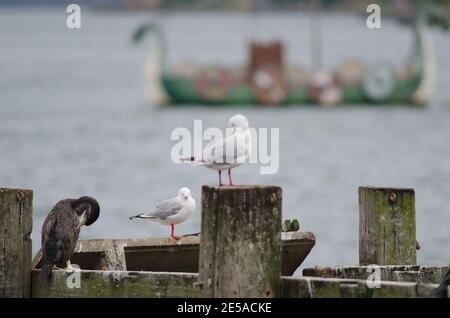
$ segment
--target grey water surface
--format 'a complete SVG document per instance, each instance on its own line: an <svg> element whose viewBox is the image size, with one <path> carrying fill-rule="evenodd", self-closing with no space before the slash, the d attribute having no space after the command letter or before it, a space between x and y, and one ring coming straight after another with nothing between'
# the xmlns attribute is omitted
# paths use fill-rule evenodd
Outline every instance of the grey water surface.
<svg viewBox="0 0 450 318"><path fill-rule="evenodd" d="M175 195L181 186L190 187L197 202L197 210L191 219L176 228L179 234L198 232L200 228L200 192L202 184L216 184L217 174L207 169L174 164L169 155L175 142L170 139L172 129L179 127L193 128L194 119L202 119L204 127L226 128L229 116L239 112L245 114L253 127L280 128L280 169L276 175L260 175L258 165L248 165L234 169L234 182L244 184L273 184L283 187L283 217L300 219L302 230L315 232L317 244L303 265L353 265L358 263L358 215L357 188L364 185L415 187L417 203L417 236L422 248L418 253L418 263L441 265L450 264L450 67L450 35L435 31L430 32L435 48L438 72L433 100L428 108L358 106L331 108L298 107L276 108L237 107L207 108L198 106L157 108L147 100L143 70L149 51L149 40L136 46L130 43L130 34L139 23L148 20L152 15L143 13L82 11L82 29L72 31L65 26L65 8L41 9L0 7L0 186L34 189L33 251L40 249L40 229L47 212L60 199L88 194L98 198L103 212L97 223L82 230L81 238L132 238L169 235L169 228L150 222L128 221L129 216L150 208L161 200ZM266 14L174 13L155 15L168 35L169 58L173 65L190 58L198 63L240 64L246 61L246 42L252 38L264 40L280 37L287 42L287 61L307 67L311 64L308 16L302 13ZM399 68L407 58L413 35L407 28L386 19L381 30L368 30L363 19L347 14L324 14L323 21L325 64L331 69L348 58L356 57L368 63L381 59L393 61Z"/></svg>

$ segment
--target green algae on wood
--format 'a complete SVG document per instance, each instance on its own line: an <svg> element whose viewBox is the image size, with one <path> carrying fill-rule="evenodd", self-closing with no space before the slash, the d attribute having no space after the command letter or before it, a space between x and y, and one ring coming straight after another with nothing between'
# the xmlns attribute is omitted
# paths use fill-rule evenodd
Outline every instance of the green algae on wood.
<svg viewBox="0 0 450 318"><path fill-rule="evenodd" d="M75 283L74 272L61 270L53 272L52 280L49 285L38 278L38 271L32 271L32 297L40 298L45 297L86 297L90 298L97 297L103 298L108 297L120 297L153 298L166 297L189 298L197 297L201 291L198 282L198 274L112 271L80 271L80 282L78 287ZM291 298L374 298L381 297L386 298L427 297L437 284L394 282L380 281L380 288L370 288L365 280L306 277L280 277L281 289L280 297Z"/></svg>
<svg viewBox="0 0 450 318"><path fill-rule="evenodd" d="M294 232L299 231L300 227L300 224L298 220L296 219L292 219L294 220L286 219L282 224L282 232Z"/></svg>
<svg viewBox="0 0 450 318"><path fill-rule="evenodd" d="M126 271L72 271L61 270L53 272L52 280L49 285L38 277L38 271L32 271L32 297L40 298L47 297L67 297L108 298L112 297L151 298L192 298L197 296L197 288L194 286L197 280L197 274L181 273L128 272Z"/></svg>
<svg viewBox="0 0 450 318"><path fill-rule="evenodd" d="M371 288L368 284L366 280L344 279L323 278L311 277L282 277L282 285L283 297L290 298L423 298L428 296L432 290L438 286L437 284L430 284L403 282L395 282L381 281L379 287Z"/></svg>
<svg viewBox="0 0 450 318"><path fill-rule="evenodd" d="M382 265L416 265L416 233L415 210L415 193L413 189L384 188L366 187L359 187L359 215L360 219L359 232L359 261L360 265L369 265L373 264Z"/></svg>
<svg viewBox="0 0 450 318"><path fill-rule="evenodd" d="M9 297L30 297L30 286L31 252L32 244L30 236L32 229L32 204L33 192L29 190L0 188L0 298Z"/></svg>
<svg viewBox="0 0 450 318"><path fill-rule="evenodd" d="M382 266L378 267L381 281L406 282L411 282L439 284L444 278L449 268L445 266L426 266L412 265L404 266L392 265L390 266ZM321 267L307 268L303 269L303 276L326 278L353 279L366 280L372 273L373 266L339 266L337 267Z"/></svg>
<svg viewBox="0 0 450 318"><path fill-rule="evenodd" d="M203 186L202 193L202 222L200 242L199 271L199 281L200 295L204 297L276 297L280 295L281 258L281 210L282 192L281 188L273 186L259 186L215 187Z"/></svg>

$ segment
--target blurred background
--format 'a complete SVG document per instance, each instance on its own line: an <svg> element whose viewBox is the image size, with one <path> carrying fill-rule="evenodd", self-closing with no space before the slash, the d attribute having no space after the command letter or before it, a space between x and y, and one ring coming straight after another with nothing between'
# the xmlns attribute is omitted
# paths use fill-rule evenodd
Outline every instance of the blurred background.
<svg viewBox="0 0 450 318"><path fill-rule="evenodd" d="M92 195L101 202L102 216L95 225L83 229L80 238L131 238L168 236L170 229L151 222L128 221L128 216L150 209L161 200L175 195L180 186L191 187L198 209L192 218L176 228L180 235L200 231L200 194L202 184L217 184L217 173L206 169L174 164L169 156L175 142L170 139L173 128L184 127L192 130L194 119L203 119L203 127L225 128L229 117L237 113L245 114L253 127L280 128L280 169L276 175L260 175L258 165L247 165L233 170L236 184L273 184L283 187L283 218L298 218L302 231L313 231L318 242L301 267L320 265L353 265L358 263L358 186L368 185L416 188L417 237L422 248L418 253L418 264L449 265L450 258L450 120L450 37L447 31L450 1L366 1L222 0L117 0L75 1L81 8L81 29L69 29L66 25L68 0L0 0L0 186L34 189L33 253L40 249L40 231L44 218L53 205L62 198ZM382 29L367 28L367 4L375 2L382 8Z"/></svg>

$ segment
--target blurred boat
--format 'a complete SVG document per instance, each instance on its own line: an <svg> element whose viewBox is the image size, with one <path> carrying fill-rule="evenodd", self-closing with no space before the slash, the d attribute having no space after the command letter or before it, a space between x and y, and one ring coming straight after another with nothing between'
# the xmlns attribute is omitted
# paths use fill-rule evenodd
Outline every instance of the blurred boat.
<svg viewBox="0 0 450 318"><path fill-rule="evenodd" d="M406 64L399 72L391 62L383 61L366 65L357 60L346 61L331 71L319 67L310 72L296 65L285 65L283 58L283 43L278 42L266 43L250 42L248 65L234 68L229 68L213 65L198 66L192 63L187 63L171 68L166 61L167 51L164 35L157 25L152 23L141 26L134 34L134 39L138 40L149 32L153 34L156 40L152 48L151 58L147 64L147 86L151 97L155 103L176 105L191 104L220 105L305 105L368 104L410 104L423 106L427 104L431 95L434 76L434 57L430 43L425 34L425 27L419 22L415 22L412 28L414 35L414 43L411 55Z"/></svg>

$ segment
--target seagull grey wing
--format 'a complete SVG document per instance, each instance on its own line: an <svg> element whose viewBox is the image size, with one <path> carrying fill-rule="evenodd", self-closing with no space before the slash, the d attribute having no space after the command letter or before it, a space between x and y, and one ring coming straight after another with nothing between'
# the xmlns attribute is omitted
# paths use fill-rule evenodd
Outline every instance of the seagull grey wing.
<svg viewBox="0 0 450 318"><path fill-rule="evenodd" d="M233 134L234 135L229 135L225 138L211 144L202 151L202 161L209 163L239 163L239 160L244 160L248 157L249 153L249 148L250 140L247 134L238 134L240 135Z"/></svg>
<svg viewBox="0 0 450 318"><path fill-rule="evenodd" d="M224 155L226 152L226 138L224 139L220 139L210 142L202 151L197 157L196 160L201 162L210 163L222 163L226 162L226 157L225 159Z"/></svg>
<svg viewBox="0 0 450 318"><path fill-rule="evenodd" d="M183 206L176 197L171 199L165 200L156 206L155 210L146 215L152 217L153 217L161 219L165 219L170 216L175 215L180 212L183 207Z"/></svg>

